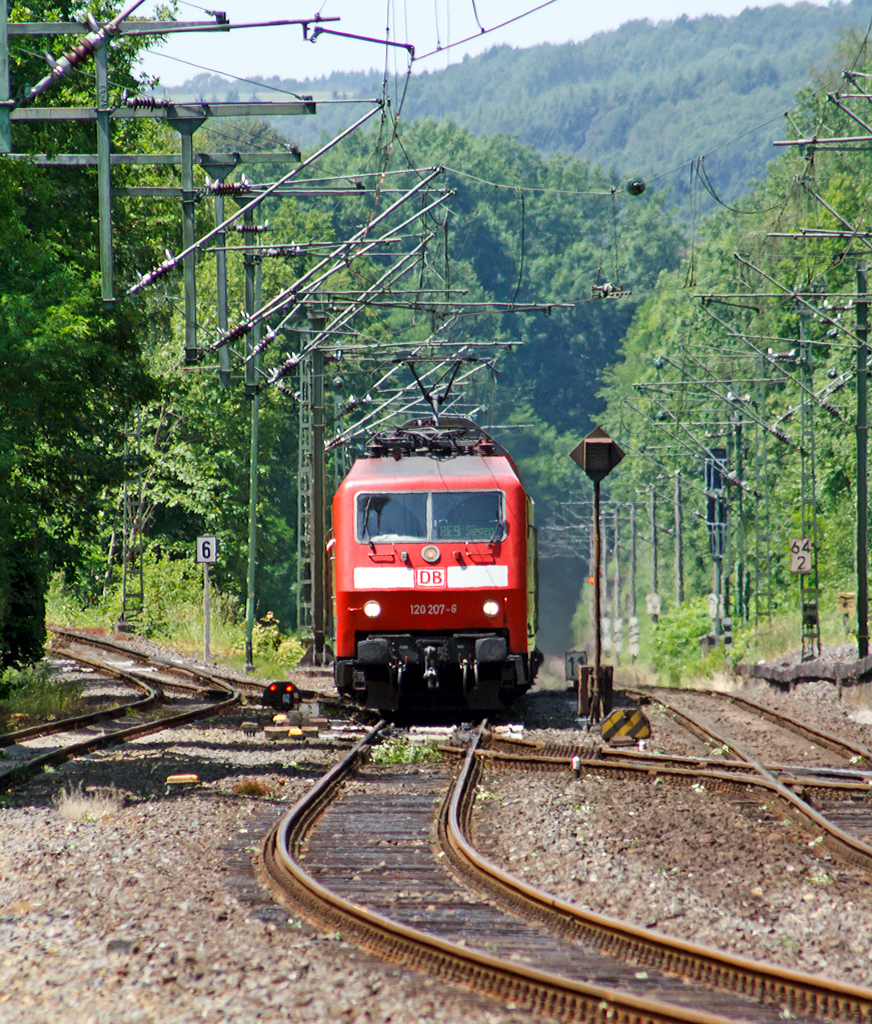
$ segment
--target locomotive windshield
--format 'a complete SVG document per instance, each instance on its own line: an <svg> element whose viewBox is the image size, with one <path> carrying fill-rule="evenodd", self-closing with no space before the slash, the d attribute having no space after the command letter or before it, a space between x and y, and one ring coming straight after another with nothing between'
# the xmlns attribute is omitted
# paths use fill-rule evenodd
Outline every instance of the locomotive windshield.
<svg viewBox="0 0 872 1024"><path fill-rule="evenodd" d="M503 537L503 519L499 492L484 491L476 492L452 492L431 493L431 539L495 541Z"/></svg>
<svg viewBox="0 0 872 1024"><path fill-rule="evenodd" d="M430 493L420 492L363 493L357 494L357 538L361 543L442 540L476 540L492 542L502 539L505 533L502 493L498 491L443 491Z"/></svg>

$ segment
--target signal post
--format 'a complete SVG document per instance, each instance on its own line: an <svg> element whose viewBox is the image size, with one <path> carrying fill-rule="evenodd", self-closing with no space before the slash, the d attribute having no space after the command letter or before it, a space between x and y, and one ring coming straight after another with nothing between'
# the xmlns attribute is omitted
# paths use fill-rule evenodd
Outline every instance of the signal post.
<svg viewBox="0 0 872 1024"><path fill-rule="evenodd" d="M624 457L625 453L602 428L596 426L569 455L594 483L593 521L594 559L593 573L595 653L592 691L590 695L588 722L598 721L611 710L611 685L613 666L602 666L601 603L601 581L600 483L619 463ZM582 697L586 696L585 673L583 668L578 683L578 716L582 714Z"/></svg>

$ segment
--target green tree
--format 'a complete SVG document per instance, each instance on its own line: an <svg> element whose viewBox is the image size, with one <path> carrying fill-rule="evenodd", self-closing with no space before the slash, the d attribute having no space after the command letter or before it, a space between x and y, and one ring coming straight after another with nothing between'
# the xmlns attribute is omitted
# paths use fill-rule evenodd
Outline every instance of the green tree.
<svg viewBox="0 0 872 1024"><path fill-rule="evenodd" d="M5 256L0 278L0 560L0 660L4 664L38 658L43 642L45 589L49 571L60 565L77 566L101 510L100 495L121 479L122 428L131 409L151 395L151 383L140 358L144 331L132 308L102 309L95 242L94 173L86 170L42 167L21 159L0 161L0 240ZM95 136L76 121L44 126L15 125L12 141L18 153L95 152ZM12 91L43 76L46 67L27 37L15 37L9 46ZM10 21L81 21L86 7L75 3L14 5L9 10ZM68 75L37 104L93 105L94 87L85 76ZM132 70L143 42L122 41L111 46L110 76L116 87L139 88ZM140 239L123 222L117 231L122 252L143 245ZM120 131L131 148L151 130L132 125ZM109 4L90 7L97 17L111 17ZM67 36L50 44L57 54L70 43Z"/></svg>

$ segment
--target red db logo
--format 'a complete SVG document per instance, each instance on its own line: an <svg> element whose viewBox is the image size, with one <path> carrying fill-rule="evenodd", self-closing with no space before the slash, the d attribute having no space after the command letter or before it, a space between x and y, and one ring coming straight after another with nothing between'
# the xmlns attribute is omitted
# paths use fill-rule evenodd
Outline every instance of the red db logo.
<svg viewBox="0 0 872 1024"><path fill-rule="evenodd" d="M446 570L443 566L438 568L417 568L415 571L415 585L419 588L442 588L446 586L447 580Z"/></svg>

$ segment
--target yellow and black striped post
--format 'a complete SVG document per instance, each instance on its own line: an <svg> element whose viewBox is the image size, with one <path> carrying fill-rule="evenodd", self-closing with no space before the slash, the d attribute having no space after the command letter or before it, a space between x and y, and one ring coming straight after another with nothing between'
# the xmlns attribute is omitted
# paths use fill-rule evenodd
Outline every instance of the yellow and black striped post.
<svg viewBox="0 0 872 1024"><path fill-rule="evenodd" d="M650 736L650 724L642 712L637 708L620 708L615 710L603 721L601 732L603 739L608 740L624 737L635 739L642 739Z"/></svg>

